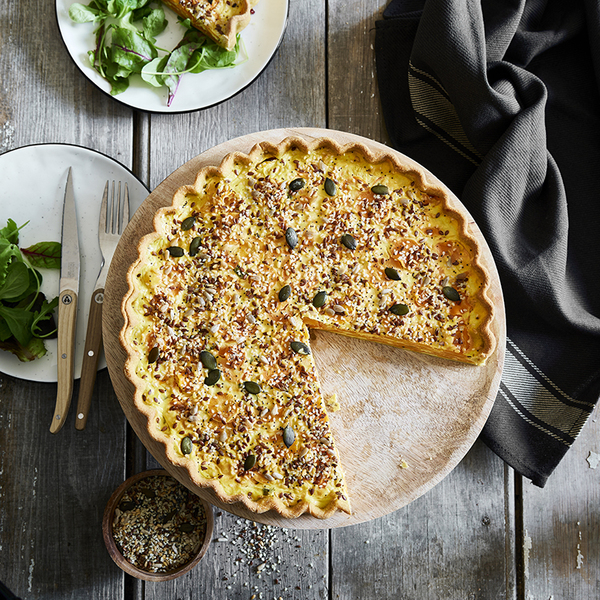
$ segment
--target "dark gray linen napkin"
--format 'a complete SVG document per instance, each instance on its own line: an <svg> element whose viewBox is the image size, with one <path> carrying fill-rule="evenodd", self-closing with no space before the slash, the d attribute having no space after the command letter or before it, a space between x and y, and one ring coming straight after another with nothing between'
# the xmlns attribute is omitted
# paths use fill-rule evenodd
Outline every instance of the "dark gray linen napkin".
<svg viewBox="0 0 600 600"><path fill-rule="evenodd" d="M595 0L392 0L376 25L375 49L378 82L384 119L392 146L424 165L451 188L475 218L492 250L500 275L506 306L508 335L505 367L499 393L482 436L487 445L518 472L542 487L577 436L600 396L600 10Z"/></svg>

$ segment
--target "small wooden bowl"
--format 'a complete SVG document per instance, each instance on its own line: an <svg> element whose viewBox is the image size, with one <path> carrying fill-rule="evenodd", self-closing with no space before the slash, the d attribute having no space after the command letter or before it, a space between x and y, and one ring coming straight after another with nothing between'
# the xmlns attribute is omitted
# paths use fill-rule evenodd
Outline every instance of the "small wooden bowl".
<svg viewBox="0 0 600 600"><path fill-rule="evenodd" d="M203 507L206 517L206 528L204 540L198 551L191 560L172 571L156 573L144 570L134 565L125 559L115 542L113 534L113 524L115 511L126 491L141 480L148 477L161 476L172 477L166 470L154 469L139 473L129 478L117 488L110 498L104 511L102 528L104 540L109 554L115 563L126 573L142 580L156 582L172 580L188 572L196 566L205 554L210 544L213 532L214 520L212 506L198 496L198 501Z"/></svg>

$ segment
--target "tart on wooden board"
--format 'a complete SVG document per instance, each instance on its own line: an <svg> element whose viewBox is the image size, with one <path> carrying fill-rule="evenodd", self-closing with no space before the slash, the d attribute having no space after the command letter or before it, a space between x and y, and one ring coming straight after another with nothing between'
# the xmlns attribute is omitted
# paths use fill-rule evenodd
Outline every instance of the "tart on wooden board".
<svg viewBox="0 0 600 600"><path fill-rule="evenodd" d="M223 503L239 502L255 513L273 510L286 518L307 514L326 519L337 511L351 512L351 500L311 350L309 328L326 330L477 366L483 366L497 344L490 327L495 312L488 297L489 275L479 260L478 241L467 232L467 221L442 187L425 186L423 174L411 164L408 169L394 153L376 153L358 142L342 146L332 139L286 138L280 144L257 143L247 155L233 151L216 167L202 168L194 184L178 188L171 206L160 209L154 217L154 231L142 238L127 277L129 288L121 306L125 323L119 338L127 353L125 372L135 388L135 406L148 416L148 434L165 446L168 461L187 470L195 485L212 489Z"/></svg>

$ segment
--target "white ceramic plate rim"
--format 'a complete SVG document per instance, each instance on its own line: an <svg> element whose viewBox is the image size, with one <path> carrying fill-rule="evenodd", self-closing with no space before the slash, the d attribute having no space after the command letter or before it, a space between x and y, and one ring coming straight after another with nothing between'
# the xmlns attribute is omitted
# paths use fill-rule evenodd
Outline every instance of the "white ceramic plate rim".
<svg viewBox="0 0 600 600"><path fill-rule="evenodd" d="M129 191L131 214L139 207L148 194L147 188L130 170L112 158L91 149L69 144L37 144L18 148L0 155L0 170L3 174L3 184L0 193L0 227L4 227L8 219L12 218L19 226L30 221L20 232L19 246L24 248L38 241L61 241L63 196L67 170L72 166L79 231L81 262L81 272L76 337L75 378L80 378L83 350L91 297L101 264L101 254L98 243L98 220L102 195L107 179L127 182ZM8 351L0 351L0 372L26 380L42 382L57 382L56 340L46 340L47 355L25 364ZM60 274L58 270L43 269L42 291L50 298L57 296ZM99 361L99 370L107 365L103 352ZM34 172L34 182L31 177Z"/></svg>
<svg viewBox="0 0 600 600"><path fill-rule="evenodd" d="M148 112L165 113L178 113L195 111L216 105L232 97L250 85L265 69L280 45L287 23L289 0L260 0L255 7L250 23L241 33L243 47L241 53L248 57L234 68L217 70L183 76L172 105L167 107L167 93L165 89L153 88L135 76L126 92L110 97L128 106ZM77 0L56 0L56 15L60 33L66 48L79 70L95 85L105 93L110 94L110 84L99 75L90 64L87 52L95 47L94 36L95 23L76 24L68 16L69 7ZM177 24L177 15L165 5L164 7L169 26L157 39L157 45L162 48L172 49L181 39L182 30ZM82 0L82 5L90 3Z"/></svg>

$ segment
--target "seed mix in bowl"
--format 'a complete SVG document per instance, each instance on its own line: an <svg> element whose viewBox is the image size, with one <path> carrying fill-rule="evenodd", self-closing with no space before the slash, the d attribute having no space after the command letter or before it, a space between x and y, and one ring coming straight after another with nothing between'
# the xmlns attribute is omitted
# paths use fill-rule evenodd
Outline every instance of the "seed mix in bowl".
<svg viewBox="0 0 600 600"><path fill-rule="evenodd" d="M207 522L205 511L199 498L181 484L169 476L156 475L140 480L125 492L115 510L112 527L114 540L123 557L133 565L150 573L164 573L172 571L184 565L194 558L204 541Z"/></svg>

